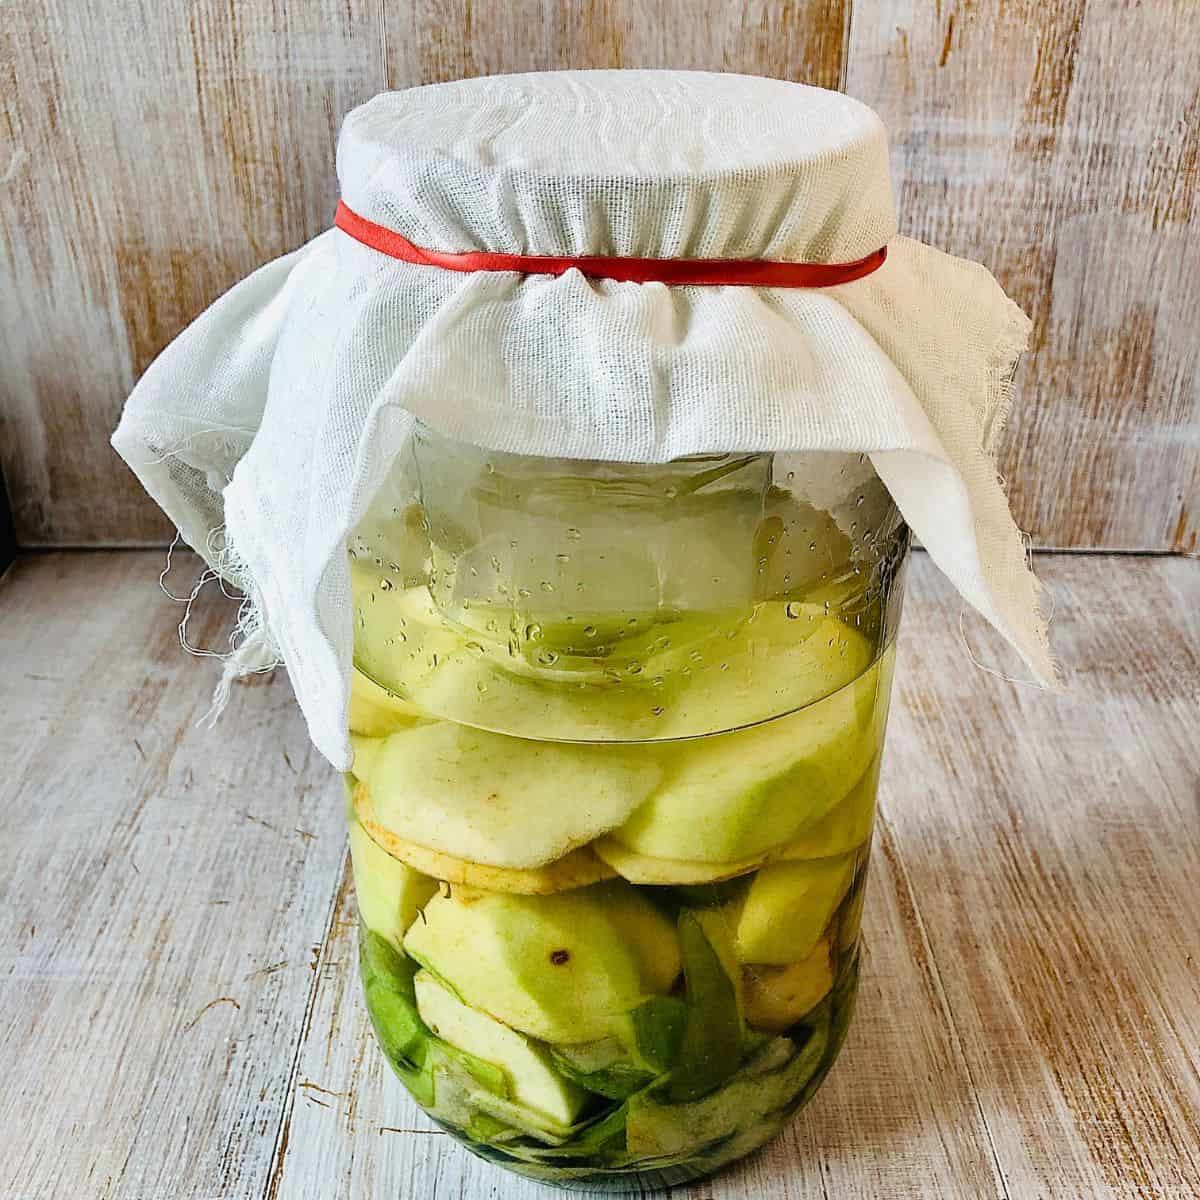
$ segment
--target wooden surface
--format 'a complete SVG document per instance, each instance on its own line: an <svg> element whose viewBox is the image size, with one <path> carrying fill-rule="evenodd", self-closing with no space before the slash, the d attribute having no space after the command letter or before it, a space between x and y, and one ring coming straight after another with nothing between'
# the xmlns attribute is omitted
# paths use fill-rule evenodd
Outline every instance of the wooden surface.
<svg viewBox="0 0 1200 1200"><path fill-rule="evenodd" d="M461 0L256 0L131 6L10 2L0 7L0 461L9 481L19 542L25 545L165 543L171 531L106 445L123 397L146 365L178 330L236 279L328 226L336 194L332 154L344 112L381 89L488 72L590 66L677 66L778 75L847 89L877 106L893 130L897 189L905 230L986 262L1036 318L1035 354L1022 370L1020 402L1002 456L1019 520L1041 544L1196 550L1200 515L1200 290L1193 284L1200 269L1200 50L1194 0L1072 0L1059 4L989 0L752 0L738 5L719 0L524 0L494 5Z"/></svg>
<svg viewBox="0 0 1200 1200"><path fill-rule="evenodd" d="M531 1199L552 1194L477 1162L419 1116L371 1043L355 977L353 899L341 826L340 784L310 750L284 676L235 689L233 707L214 731L200 728L213 668L184 657L175 637L180 611L154 587L162 556L151 553L76 553L20 558L0 583L0 812L0 1195L6 1200L302 1200ZM864 980L858 1013L841 1060L815 1101L771 1148L714 1180L671 1193L687 1200L834 1198L1194 1200L1200 1184L1200 563L1179 558L1052 556L1039 561L1057 610L1056 647L1072 674L1059 697L998 680L970 666L959 641L959 602L920 554L913 561L866 918ZM195 607L192 640L216 645L233 605L213 593ZM998 663L997 639L970 623L964 632L978 660Z"/></svg>
<svg viewBox="0 0 1200 1200"><path fill-rule="evenodd" d="M987 264L1035 322L1031 347L1018 376L1018 400L1000 459L1018 520L1039 545L1198 550L1200 519L1200 290L1193 285L1200 269L1200 12L1194 0L1162 0L1138 5L1115 0L988 0L983 2L862 0L856 5L845 89L877 108L892 136L894 184L905 233Z"/></svg>

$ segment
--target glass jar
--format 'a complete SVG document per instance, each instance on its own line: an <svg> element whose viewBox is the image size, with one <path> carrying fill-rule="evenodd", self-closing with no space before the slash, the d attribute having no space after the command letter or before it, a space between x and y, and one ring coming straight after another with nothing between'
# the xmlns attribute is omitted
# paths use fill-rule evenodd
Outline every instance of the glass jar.
<svg viewBox="0 0 1200 1200"><path fill-rule="evenodd" d="M851 1016L858 973L858 935L909 535L894 506L862 455L723 454L652 465L539 459L478 449L419 428L350 544L355 636L352 699L351 843L361 923L361 974L376 1035L393 1068L425 1111L476 1154L538 1180L587 1189L629 1190L697 1179L762 1145L813 1094L836 1056Z"/></svg>

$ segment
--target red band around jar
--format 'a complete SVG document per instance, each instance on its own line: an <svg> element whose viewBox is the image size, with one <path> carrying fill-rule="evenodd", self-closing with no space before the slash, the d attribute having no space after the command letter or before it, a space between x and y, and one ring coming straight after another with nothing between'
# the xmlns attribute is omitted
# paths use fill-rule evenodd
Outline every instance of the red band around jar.
<svg viewBox="0 0 1200 1200"><path fill-rule="evenodd" d="M888 251L885 246L858 260L842 263L808 263L761 260L707 259L671 259L595 256L565 257L525 255L481 251L443 252L417 246L397 232L363 218L339 200L334 225L357 241L386 255L405 262L460 272L498 271L559 275L575 268L588 277L640 283L657 282L672 285L732 285L783 288L822 288L850 282L876 271L884 262Z"/></svg>

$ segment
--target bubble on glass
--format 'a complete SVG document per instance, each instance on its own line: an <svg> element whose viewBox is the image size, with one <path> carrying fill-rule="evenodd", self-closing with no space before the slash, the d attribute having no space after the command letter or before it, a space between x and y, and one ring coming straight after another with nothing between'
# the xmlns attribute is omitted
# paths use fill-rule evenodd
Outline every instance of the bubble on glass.
<svg viewBox="0 0 1200 1200"><path fill-rule="evenodd" d="M393 590L394 585L391 579L384 577L379 580L379 584L380 590L385 591Z"/></svg>
<svg viewBox="0 0 1200 1200"><path fill-rule="evenodd" d="M531 622L526 625L524 629L524 636L526 641L534 641L539 639L543 633L542 628L537 622Z"/></svg>
<svg viewBox="0 0 1200 1200"><path fill-rule="evenodd" d="M542 648L538 653L536 657L539 664L545 666L553 666L558 660L559 656L557 652L548 648Z"/></svg>
<svg viewBox="0 0 1200 1200"><path fill-rule="evenodd" d="M529 598L532 594L530 589L525 587L520 587L518 590L518 595L522 598Z"/></svg>
<svg viewBox="0 0 1200 1200"><path fill-rule="evenodd" d="M803 605L797 601L790 601L785 606L785 614L788 619L797 619L804 613Z"/></svg>
<svg viewBox="0 0 1200 1200"><path fill-rule="evenodd" d="M626 671L631 675L638 675L642 673L644 669L643 665L639 662L633 659L627 666Z"/></svg>
<svg viewBox="0 0 1200 1200"><path fill-rule="evenodd" d="M583 631L586 637L590 638L594 638L598 635L598 631L595 625L590 624L585 626Z"/></svg>
<svg viewBox="0 0 1200 1200"><path fill-rule="evenodd" d="M501 564L499 558L493 554L490 558L490 563L494 571L499 572L501 571Z"/></svg>
<svg viewBox="0 0 1200 1200"><path fill-rule="evenodd" d="M566 536L568 540L575 541L581 540L582 535L579 529L575 527L568 527L566 531Z"/></svg>
<svg viewBox="0 0 1200 1200"><path fill-rule="evenodd" d="M654 716L661 716L666 711L663 705L656 705L652 707L651 711Z"/></svg>
<svg viewBox="0 0 1200 1200"><path fill-rule="evenodd" d="M546 593L552 593L556 590L554 584L549 581L541 581L540 586L541 590Z"/></svg>
<svg viewBox="0 0 1200 1200"><path fill-rule="evenodd" d="M485 648L481 643L474 641L467 641L466 646L467 650L478 655L483 655L485 652Z"/></svg>
<svg viewBox="0 0 1200 1200"><path fill-rule="evenodd" d="M566 564L570 562L570 556L565 553L558 553L555 557L560 564Z"/></svg>

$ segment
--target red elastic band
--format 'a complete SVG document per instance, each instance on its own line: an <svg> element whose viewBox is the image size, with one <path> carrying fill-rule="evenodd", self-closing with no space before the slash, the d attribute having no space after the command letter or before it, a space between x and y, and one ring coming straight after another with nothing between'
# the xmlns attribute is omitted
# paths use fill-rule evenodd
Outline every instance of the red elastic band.
<svg viewBox="0 0 1200 1200"><path fill-rule="evenodd" d="M463 272L496 271L559 275L575 268L586 276L638 283L655 282L677 285L733 285L786 288L822 288L850 282L878 270L887 257L886 245L857 261L831 264L729 259L669 259L595 256L565 257L524 255L478 251L444 252L419 247L394 231L363 218L339 201L334 224L354 239L386 255L410 263Z"/></svg>

